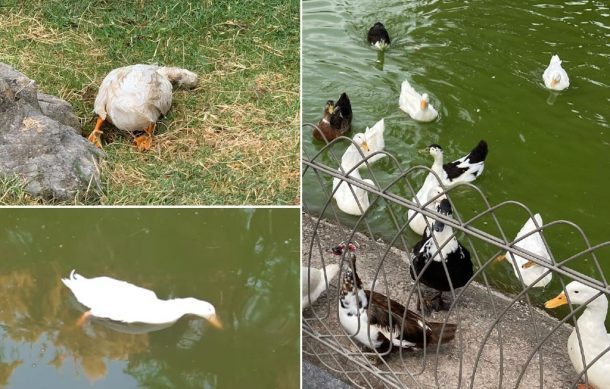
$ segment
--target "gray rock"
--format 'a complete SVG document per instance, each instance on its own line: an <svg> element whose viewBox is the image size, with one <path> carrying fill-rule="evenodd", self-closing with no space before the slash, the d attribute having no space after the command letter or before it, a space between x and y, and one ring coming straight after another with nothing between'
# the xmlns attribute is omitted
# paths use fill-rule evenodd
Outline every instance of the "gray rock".
<svg viewBox="0 0 610 389"><path fill-rule="evenodd" d="M49 199L66 200L81 196L91 189L99 187L99 158L104 155L81 135L79 119L73 114L70 104L56 97L39 93L35 82L7 65L0 63L0 175L11 176L16 175L24 180L26 189L33 196Z"/></svg>

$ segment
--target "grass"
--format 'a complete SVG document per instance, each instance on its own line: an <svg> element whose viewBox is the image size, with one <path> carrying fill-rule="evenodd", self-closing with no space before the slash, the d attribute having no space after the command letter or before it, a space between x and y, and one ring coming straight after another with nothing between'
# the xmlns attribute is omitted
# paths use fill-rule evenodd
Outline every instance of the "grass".
<svg viewBox="0 0 610 389"><path fill-rule="evenodd" d="M126 204L220 204L298 204L300 183L299 166L299 0L267 1L211 0L168 2L161 0L129 1L33 0L13 2L0 7L0 59L36 81L40 91L58 96L71 103L83 126L83 134L87 135L94 126L93 102L102 79L114 68L137 63L152 63L186 68L199 74L199 86L193 90L175 90L172 107L167 116L158 123L153 148L144 154L136 151L129 136L109 126L104 128L104 150L108 156L101 162L102 193L89 194L70 203L121 205ZM1 202L15 204L47 204L51 202L30 198L12 178L0 180Z"/></svg>

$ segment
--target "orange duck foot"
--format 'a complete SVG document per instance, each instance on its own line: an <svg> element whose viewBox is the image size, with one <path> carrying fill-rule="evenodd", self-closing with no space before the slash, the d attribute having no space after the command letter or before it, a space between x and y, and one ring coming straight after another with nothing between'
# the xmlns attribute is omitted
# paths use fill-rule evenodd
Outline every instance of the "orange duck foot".
<svg viewBox="0 0 610 389"><path fill-rule="evenodd" d="M579 384L577 385L578 389L596 389L595 387L590 384L589 383L588 387L584 384Z"/></svg>
<svg viewBox="0 0 610 389"><path fill-rule="evenodd" d="M135 137L135 141L136 147L138 151L142 152L143 151L147 151L151 148L152 144L152 135L146 134Z"/></svg>
<svg viewBox="0 0 610 389"><path fill-rule="evenodd" d="M82 315L75 324L79 327L83 325L91 315L91 311L87 311L82 314Z"/></svg>
<svg viewBox="0 0 610 389"><path fill-rule="evenodd" d="M95 128L94 129L88 137L88 140L92 143L97 147L101 149L102 148L101 139L101 135L104 132L100 130L100 129L104 121L101 117L98 117Z"/></svg>

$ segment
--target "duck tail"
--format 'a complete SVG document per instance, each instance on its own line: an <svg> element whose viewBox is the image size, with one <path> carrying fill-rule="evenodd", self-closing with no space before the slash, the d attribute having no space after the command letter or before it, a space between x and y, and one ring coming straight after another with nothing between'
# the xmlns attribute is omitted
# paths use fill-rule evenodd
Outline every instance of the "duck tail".
<svg viewBox="0 0 610 389"><path fill-rule="evenodd" d="M344 118L348 118L351 122L352 112L351 103L349 99L349 98L345 92L343 92L340 97L338 101L336 102L335 106L339 108Z"/></svg>
<svg viewBox="0 0 610 389"><path fill-rule="evenodd" d="M457 324L447 323L432 323L428 322L427 324L430 328L428 341L430 345L434 346L438 344L438 343L443 344L448 342L454 339L457 328Z"/></svg>
<svg viewBox="0 0 610 389"><path fill-rule="evenodd" d="M552 64L556 64L561 65L562 61L560 60L559 56L555 54L555 55L552 56L550 63Z"/></svg>
<svg viewBox="0 0 610 389"><path fill-rule="evenodd" d="M197 74L185 69L176 67L160 67L157 72L164 76L173 84L179 87L192 88L196 87L198 79Z"/></svg>
<svg viewBox="0 0 610 389"><path fill-rule="evenodd" d="M488 153L488 147L487 143L483 140L481 140L475 148L470 152L468 160L472 164L480 162L485 161L486 158Z"/></svg>

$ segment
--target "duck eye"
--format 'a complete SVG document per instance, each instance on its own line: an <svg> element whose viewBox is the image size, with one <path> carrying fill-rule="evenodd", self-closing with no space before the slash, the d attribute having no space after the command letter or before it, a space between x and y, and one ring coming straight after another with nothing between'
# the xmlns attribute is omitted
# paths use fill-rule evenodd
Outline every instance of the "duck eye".
<svg viewBox="0 0 610 389"><path fill-rule="evenodd" d="M577 290L575 290L574 293L577 294L580 292Z"/></svg>

